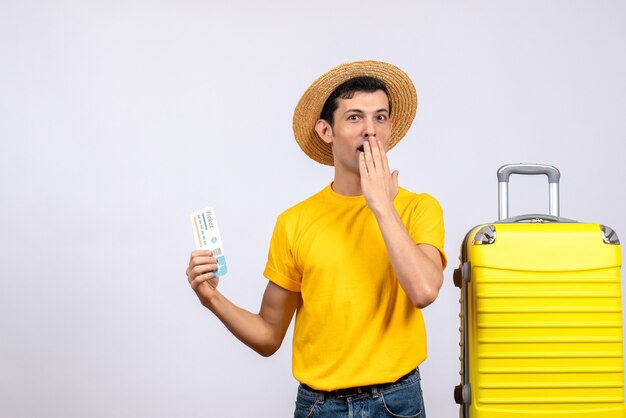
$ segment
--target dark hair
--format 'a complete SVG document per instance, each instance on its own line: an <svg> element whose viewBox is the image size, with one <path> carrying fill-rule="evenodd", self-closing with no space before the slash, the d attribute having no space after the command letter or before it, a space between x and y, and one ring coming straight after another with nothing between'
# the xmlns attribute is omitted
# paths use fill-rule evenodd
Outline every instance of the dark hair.
<svg viewBox="0 0 626 418"><path fill-rule="evenodd" d="M334 125L334 113L338 107L338 99L351 99L355 92L363 92L372 93L381 90L389 97L389 94L386 85L380 80L376 78L368 76L358 76L350 79L339 85L330 95L324 104L321 113L320 118L326 121L332 126ZM389 112L391 113L391 100L389 98Z"/></svg>

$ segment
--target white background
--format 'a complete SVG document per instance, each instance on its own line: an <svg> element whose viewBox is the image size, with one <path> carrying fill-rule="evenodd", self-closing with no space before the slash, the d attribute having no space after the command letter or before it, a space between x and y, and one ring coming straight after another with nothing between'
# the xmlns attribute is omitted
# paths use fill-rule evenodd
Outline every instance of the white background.
<svg viewBox="0 0 626 418"><path fill-rule="evenodd" d="M292 413L297 384L291 374L290 334L276 355L264 359L240 343L199 304L184 275L193 241L188 213L212 204L216 208L230 270L219 288L240 306L257 311L266 282L262 275L274 220L280 212L330 183L333 170L310 161L295 144L291 128L292 111L301 94L316 77L340 62L364 59L388 60L404 69L414 79L420 100L416 121L406 137L390 154L391 167L400 170L400 184L413 191L431 193L439 199L445 211L449 265L438 301L425 310L431 356L421 367L429 418L457 417L451 390L459 381L458 290L451 284L461 242L469 227L496 219L496 168L507 162L538 162L556 165L562 171L562 216L607 224L626 238L626 153L626 1L270 1L64 1L0 0L0 417L289 417ZM511 179L512 214L547 211L547 184L543 176L523 180L519 176Z"/></svg>

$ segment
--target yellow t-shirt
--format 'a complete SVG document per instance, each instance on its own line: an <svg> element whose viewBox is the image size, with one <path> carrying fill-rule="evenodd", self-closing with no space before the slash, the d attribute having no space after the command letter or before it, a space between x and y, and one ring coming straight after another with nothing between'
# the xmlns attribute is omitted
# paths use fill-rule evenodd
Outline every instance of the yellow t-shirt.
<svg viewBox="0 0 626 418"><path fill-rule="evenodd" d="M303 303L297 311L293 339L293 374L297 380L319 390L327 390L393 382L419 365L427 356L425 327L421 311L414 306L397 281L377 221L362 196L342 196L328 187L284 212L278 217L271 241L268 259L264 274L271 281L288 290L301 293ZM393 203L415 244L430 244L440 251L445 267L443 218L440 205L433 197L426 194L415 194L401 188Z"/></svg>

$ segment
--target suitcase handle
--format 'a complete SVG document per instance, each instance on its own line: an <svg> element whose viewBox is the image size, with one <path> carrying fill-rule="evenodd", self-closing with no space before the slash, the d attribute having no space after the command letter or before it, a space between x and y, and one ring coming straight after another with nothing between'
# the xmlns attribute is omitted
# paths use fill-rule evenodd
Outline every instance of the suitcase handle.
<svg viewBox="0 0 626 418"><path fill-rule="evenodd" d="M536 164L510 164L502 166L498 169L497 174L499 186L498 195L498 219L502 220L509 217L509 195L508 191L510 174L535 175L546 175L548 178L549 186L550 216L559 217L560 208L559 207L559 191L560 171L555 167L550 165Z"/></svg>

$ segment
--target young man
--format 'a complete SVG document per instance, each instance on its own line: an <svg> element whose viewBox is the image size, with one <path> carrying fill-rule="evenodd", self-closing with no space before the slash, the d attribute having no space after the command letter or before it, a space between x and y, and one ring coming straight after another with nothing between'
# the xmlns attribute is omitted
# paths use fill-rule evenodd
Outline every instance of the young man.
<svg viewBox="0 0 626 418"><path fill-rule="evenodd" d="M264 356L272 355L280 346L294 313L296 317L293 340L293 374L300 383L294 417L384 417L388 416L425 417L418 366L426 357L426 335L421 309L432 303L438 295L446 262L443 250L444 229L441 208L434 198L425 194L414 194L398 186L398 171L390 172L386 153L405 135L415 117L417 98L412 81L402 70L386 62L363 61L342 64L318 78L303 95L294 112L293 124L296 140L306 154L319 163L334 166L334 180L321 191L281 214L276 222L264 275L269 279L259 313L253 314L234 305L217 290L216 262L209 251L193 251L187 271L188 280L204 306L211 310L237 338Z"/></svg>

